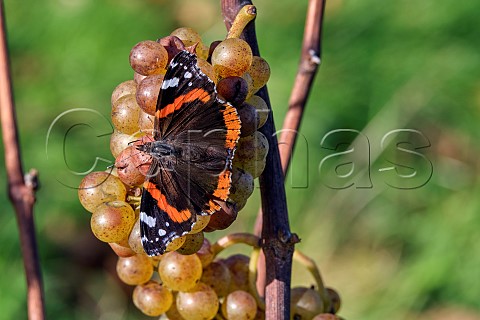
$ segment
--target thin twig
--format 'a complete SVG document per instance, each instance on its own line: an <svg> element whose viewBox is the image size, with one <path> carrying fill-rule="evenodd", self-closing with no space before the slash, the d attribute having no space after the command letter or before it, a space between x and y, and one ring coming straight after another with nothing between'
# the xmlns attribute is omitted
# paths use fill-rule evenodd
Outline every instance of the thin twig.
<svg viewBox="0 0 480 320"><path fill-rule="evenodd" d="M39 320L44 319L45 314L41 276L35 236L35 231L33 215L33 208L35 201L35 191L37 184L37 173L34 169L24 177L21 161L14 103L13 102L9 68L8 51L6 37L6 27L3 1L0 0L0 114L2 129L5 154L5 162L8 180L8 185L9 197L15 209L19 230L21 246L27 282L28 294L27 292L28 314L29 319L34 320Z"/></svg>
<svg viewBox="0 0 480 320"><path fill-rule="evenodd" d="M268 268L265 291L266 303L266 319L284 320L290 318L290 288L292 257L297 237L290 232L283 175L274 122L271 112L266 124L260 130L267 138L270 148L266 160L266 166L260 178L260 186L263 212L262 247L266 257ZM231 24L241 7L252 4L249 0L222 0L222 10L227 28L230 28ZM245 29L241 37L249 43L254 55L260 56L255 31L254 20ZM257 94L264 99L271 111L267 88L263 87Z"/></svg>
<svg viewBox="0 0 480 320"><path fill-rule="evenodd" d="M289 102L289 107L285 117L280 137L279 148L283 172L286 177L296 141L298 132L305 108L316 72L320 63L321 43L321 36L325 4L325 0L310 0L306 17L301 56L299 66ZM260 295L263 295L262 289L265 282L265 260L262 253L259 258L257 285ZM254 235L260 235L262 231L263 220L262 209L260 209L257 215L254 231Z"/></svg>

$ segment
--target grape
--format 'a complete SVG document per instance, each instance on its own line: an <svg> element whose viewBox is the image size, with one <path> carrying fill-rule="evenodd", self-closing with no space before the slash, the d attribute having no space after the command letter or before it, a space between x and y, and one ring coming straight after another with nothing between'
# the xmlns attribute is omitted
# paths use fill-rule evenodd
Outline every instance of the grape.
<svg viewBox="0 0 480 320"><path fill-rule="evenodd" d="M241 121L241 137L245 137L254 134L254 133L258 127L259 119L259 115L258 117L257 111L251 104L244 103L236 107L239 116Z"/></svg>
<svg viewBox="0 0 480 320"><path fill-rule="evenodd" d="M197 217L197 221L193 224L192 229L189 233L190 234L194 234L199 232L203 230L208 224L210 220L210 215L198 215Z"/></svg>
<svg viewBox="0 0 480 320"><path fill-rule="evenodd" d="M246 161L237 157L237 158L234 159L233 164L234 166L242 169L247 172L251 174L254 179L259 177L262 173L263 172L266 165L266 158L261 160L249 159Z"/></svg>
<svg viewBox="0 0 480 320"><path fill-rule="evenodd" d="M129 285L137 285L142 284L148 281L152 277L153 273L153 266L148 256L144 254L136 254L136 255L129 257L124 258L120 257L117 262L116 269L118 275L120 279L125 283Z"/></svg>
<svg viewBox="0 0 480 320"><path fill-rule="evenodd" d="M207 75L208 78L214 82L217 83L218 79L213 67L213 66L204 59L198 58L197 61L197 65L205 75Z"/></svg>
<svg viewBox="0 0 480 320"><path fill-rule="evenodd" d="M253 80L253 87L255 92L265 85L269 79L270 75L270 68L266 60L258 56L253 56L252 63L250 67L247 72L250 74Z"/></svg>
<svg viewBox="0 0 480 320"><path fill-rule="evenodd" d="M238 290L231 293L227 296L225 300L222 304L222 314L229 320L243 320L254 319L256 315L257 311L257 304L255 299L252 295L247 292L240 290Z"/></svg>
<svg viewBox="0 0 480 320"><path fill-rule="evenodd" d="M235 157L241 159L245 162L252 159L257 161L265 158L268 152L269 148L268 141L266 137L259 131L255 131L251 136L244 137L239 140L236 152Z"/></svg>
<svg viewBox="0 0 480 320"><path fill-rule="evenodd" d="M230 285L229 292L232 292L238 290L249 291L249 279L248 281L249 273L249 265L250 259L246 256L241 254L237 254L231 256L224 260L224 262L228 268L231 274L231 281Z"/></svg>
<svg viewBox="0 0 480 320"><path fill-rule="evenodd" d="M135 95L131 94L132 95L127 95L120 98L112 105L112 110L111 115L113 124L117 130L123 133L128 134L133 134L139 131L138 121L139 122L140 109L136 101Z"/></svg>
<svg viewBox="0 0 480 320"><path fill-rule="evenodd" d="M216 72L220 77L237 76L241 76L250 66L253 58L251 48L246 41L236 38L230 38L221 42L214 50L211 57L212 64Z"/></svg>
<svg viewBox="0 0 480 320"><path fill-rule="evenodd" d="M227 101L234 105L240 105L244 101L247 96L248 91L248 87L247 83L243 78L236 76L227 77L222 79L218 82L217 89L218 93ZM243 128L243 121L242 126Z"/></svg>
<svg viewBox="0 0 480 320"><path fill-rule="evenodd" d="M159 43L152 41L147 40L139 43L133 47L130 53L130 64L133 69L139 74L147 76L155 74L164 74L166 70L165 69L168 62L168 54L165 48Z"/></svg>
<svg viewBox="0 0 480 320"><path fill-rule="evenodd" d="M127 191L120 179L106 172L93 172L84 177L79 186L78 193L79 199L83 207L89 212L93 212L97 206L105 202L119 200L125 200Z"/></svg>
<svg viewBox="0 0 480 320"><path fill-rule="evenodd" d="M256 95L252 96L246 100L246 102L256 108L259 119L258 128L262 127L265 123L267 119L270 112L266 103L262 98Z"/></svg>
<svg viewBox="0 0 480 320"><path fill-rule="evenodd" d="M181 316L190 320L206 320L213 319L217 313L219 305L218 298L214 290L207 285L201 282L200 282L188 292L178 292L176 300L177 308Z"/></svg>
<svg viewBox="0 0 480 320"><path fill-rule="evenodd" d="M317 314L323 312L323 302L318 292L312 289L304 287L296 287L291 290L291 313L300 316L301 319L311 319Z"/></svg>
<svg viewBox="0 0 480 320"><path fill-rule="evenodd" d="M137 308L141 311L146 315L151 316L158 316L164 313L171 307L173 300L172 293L168 289L164 287L159 283L155 281L150 281L144 284L136 286L133 293L133 302Z"/></svg>
<svg viewBox="0 0 480 320"><path fill-rule="evenodd" d="M214 254L212 250L210 241L206 238L204 238L202 246L196 253L200 260L202 264L202 267L205 268L212 262L214 258Z"/></svg>
<svg viewBox="0 0 480 320"><path fill-rule="evenodd" d="M245 200L241 201L239 201L235 202L236 206L238 212L242 210L245 206L247 202L248 199Z"/></svg>
<svg viewBox="0 0 480 320"><path fill-rule="evenodd" d="M123 82L116 87L113 92L111 98L111 104L113 105L115 101L122 97L126 95L135 94L137 89L137 85L134 80L130 80Z"/></svg>
<svg viewBox="0 0 480 320"><path fill-rule="evenodd" d="M187 320L181 316L177 308L176 299L176 294L174 294L174 297L173 302L170 308L166 313L167 319L170 320ZM162 318L158 320L163 320Z"/></svg>
<svg viewBox="0 0 480 320"><path fill-rule="evenodd" d="M250 197L254 190L254 180L251 174L239 168L233 167L232 176L231 178L232 182L232 186L229 197L232 201L237 202L241 202L245 201Z"/></svg>
<svg viewBox="0 0 480 320"><path fill-rule="evenodd" d="M174 251L178 250L181 246L182 247L186 240L187 239L186 236L180 236L182 237L178 237L173 240L167 245L166 250L167 252Z"/></svg>
<svg viewBox="0 0 480 320"><path fill-rule="evenodd" d="M134 162L132 161L132 157L137 157L140 152L135 146L129 146L121 152L119 156L116 158L115 165L117 169L118 176L124 184L131 186L137 186L142 185L145 180L145 177L140 170L139 167L135 166Z"/></svg>
<svg viewBox="0 0 480 320"><path fill-rule="evenodd" d="M202 276L201 281L202 282L208 285L216 292L218 297L227 296L231 280L231 275L229 269L221 260L210 263L207 267L204 268Z"/></svg>
<svg viewBox="0 0 480 320"><path fill-rule="evenodd" d="M148 76L141 81L138 86L136 94L136 100L140 108L146 113L153 116L155 114L157 102L160 90L164 77L165 76L161 74L154 75Z"/></svg>
<svg viewBox="0 0 480 320"><path fill-rule="evenodd" d="M337 291L331 288L326 288L327 291L332 303L330 312L335 314L336 313L337 313L340 308L341 304L341 299Z"/></svg>
<svg viewBox="0 0 480 320"><path fill-rule="evenodd" d="M140 112L139 121L139 128L141 132L150 133L148 134L153 134L154 130L154 116L148 114L142 111Z"/></svg>
<svg viewBox="0 0 480 320"><path fill-rule="evenodd" d="M140 73L134 72L134 78L133 76L134 81L137 85L140 84L143 79L147 77L147 76L139 74Z"/></svg>
<svg viewBox="0 0 480 320"><path fill-rule="evenodd" d="M185 50L185 47L183 43L178 37L174 36L167 36L157 40L157 42L164 46L168 54L168 61L171 61L175 55L179 53L180 51Z"/></svg>
<svg viewBox="0 0 480 320"><path fill-rule="evenodd" d="M136 254L128 245L128 243L126 246L122 244L118 243L109 243L110 246L117 256L122 257L128 257L132 256Z"/></svg>
<svg viewBox="0 0 480 320"><path fill-rule="evenodd" d="M242 78L246 81L248 90L247 89L247 94L246 99L250 98L252 96L256 93L257 90L255 90L254 85L253 79L249 73L248 72L244 72L246 73L242 74Z"/></svg>
<svg viewBox="0 0 480 320"><path fill-rule="evenodd" d="M182 255L174 251L166 253L159 263L158 272L164 284L172 290L179 291L186 291L194 287L196 283L200 280L202 273L202 266L200 260L196 254L188 255Z"/></svg>
<svg viewBox="0 0 480 320"><path fill-rule="evenodd" d="M102 204L96 207L91 217L91 229L95 236L100 240L104 242L118 242L127 238L135 222L135 213L129 204L123 201L111 201Z"/></svg>
<svg viewBox="0 0 480 320"><path fill-rule="evenodd" d="M219 40L216 40L218 41L213 41L210 45L209 50L208 57L207 61L210 62L211 62L211 57L213 52L218 45L223 41Z"/></svg>
<svg viewBox="0 0 480 320"><path fill-rule="evenodd" d="M325 313L321 313L323 314L317 314L314 318L313 316L312 320L340 320L342 319L338 317L333 314Z"/></svg>
<svg viewBox="0 0 480 320"><path fill-rule="evenodd" d="M145 254L141 240L140 221L141 220L137 219L132 229L128 239L128 243L131 249L138 254Z"/></svg>
<svg viewBox="0 0 480 320"><path fill-rule="evenodd" d="M134 141L139 139L139 135L135 134L136 135L125 134L120 132L116 130L115 129L111 136L110 141L110 148L112 155L116 158L124 149L128 147L130 143Z"/></svg>
<svg viewBox="0 0 480 320"><path fill-rule="evenodd" d="M205 227L204 232L210 232L216 230L221 230L225 229L231 225L235 220L237 216L238 211L235 205L222 201L216 202L221 205L221 209L213 213L210 218L209 224Z"/></svg>
<svg viewBox="0 0 480 320"><path fill-rule="evenodd" d="M182 28L178 28L171 32L170 36L175 36L179 38L185 45L186 46L190 46L196 43L201 43L201 40L202 41L200 36L194 29L186 27L180 27Z"/></svg>
<svg viewBox="0 0 480 320"><path fill-rule="evenodd" d="M188 234L184 237L186 237L185 243L176 251L179 253L185 255L191 255L195 253L200 249L203 244L204 236L203 232L197 232L199 233L192 234Z"/></svg>
<svg viewBox="0 0 480 320"><path fill-rule="evenodd" d="M198 58L205 60L208 58L209 52L209 47L208 47L204 44L201 41L197 46L195 51Z"/></svg>

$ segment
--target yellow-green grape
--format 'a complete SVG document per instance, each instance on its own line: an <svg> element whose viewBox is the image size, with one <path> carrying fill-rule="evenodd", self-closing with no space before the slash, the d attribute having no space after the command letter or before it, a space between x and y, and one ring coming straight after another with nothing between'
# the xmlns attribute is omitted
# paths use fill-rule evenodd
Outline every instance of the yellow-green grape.
<svg viewBox="0 0 480 320"><path fill-rule="evenodd" d="M135 213L129 204L123 201L119 201L118 200L104 203L96 207L91 217L91 229L95 236L100 240L104 242L118 242L127 238L135 222Z"/></svg>
<svg viewBox="0 0 480 320"><path fill-rule="evenodd" d="M238 291L231 292L225 299L222 304L221 310L224 317L225 317L229 320L243 320L254 319L256 315L257 311L257 304L255 299L250 293L240 290L236 290Z"/></svg>
<svg viewBox="0 0 480 320"><path fill-rule="evenodd" d="M158 268L159 263L163 256L164 255L160 255L158 256L150 256L149 258L154 268L154 269Z"/></svg>
<svg viewBox="0 0 480 320"><path fill-rule="evenodd" d="M208 285L216 292L218 297L223 297L228 294L231 280L231 276L230 272L228 268L222 260L211 262L207 267L204 268L202 276L201 281L202 282Z"/></svg>
<svg viewBox="0 0 480 320"><path fill-rule="evenodd" d="M197 46L195 52L198 57L206 60L208 57L209 51L209 47L208 47L204 44L201 41Z"/></svg>
<svg viewBox="0 0 480 320"><path fill-rule="evenodd" d="M140 112L139 121L139 128L142 133L153 134L154 128L154 116L148 114L142 111Z"/></svg>
<svg viewBox="0 0 480 320"><path fill-rule="evenodd" d="M230 190L230 194L229 197L233 202L237 203L245 201L250 197L254 190L254 181L253 176L249 173L239 168L233 167L231 181L232 179L232 186Z"/></svg>
<svg viewBox="0 0 480 320"><path fill-rule="evenodd" d="M133 303L140 311L146 315L151 316L159 316L167 311L171 307L173 300L172 293L168 289L164 287L159 283L155 281L150 281L144 284L136 286L133 293Z"/></svg>
<svg viewBox="0 0 480 320"><path fill-rule="evenodd" d="M238 290L249 291L249 279L248 281L249 273L249 264L250 260L249 257L241 254L237 254L229 257L223 261L228 268L231 274L231 281L230 285L229 292L232 292Z"/></svg>
<svg viewBox="0 0 480 320"><path fill-rule="evenodd" d="M259 121L259 116L255 107L247 103L243 103L237 107L236 105L237 112L240 118L241 122L241 137L245 137L253 134L257 130Z"/></svg>
<svg viewBox="0 0 480 320"><path fill-rule="evenodd" d="M136 93L136 100L139 106L143 111L152 116L155 114L158 97L162 83L164 78L164 74L154 75L148 76L141 81L138 86Z"/></svg>
<svg viewBox="0 0 480 320"><path fill-rule="evenodd" d="M204 59L200 58L197 59L197 64L198 66L204 74L208 76L214 83L218 83L218 79L214 69L213 66Z"/></svg>
<svg viewBox="0 0 480 320"><path fill-rule="evenodd" d="M116 269L118 275L120 279L125 283L129 285L137 285L145 283L150 280L153 274L153 266L148 256L144 254L137 254L130 257L123 258L119 258L117 262Z"/></svg>
<svg viewBox="0 0 480 320"><path fill-rule="evenodd" d="M126 134L115 130L114 131L111 136L110 141L110 150L112 154L115 158L125 149L129 146L129 143L139 139L139 135L135 134L135 135Z"/></svg>
<svg viewBox="0 0 480 320"><path fill-rule="evenodd" d="M211 59L214 69L220 77L237 76L241 76L250 66L253 58L251 49L247 42L241 39L235 38L231 38L223 41L217 45L212 54Z"/></svg>
<svg viewBox="0 0 480 320"><path fill-rule="evenodd" d="M250 67L247 72L249 73L253 80L253 87L255 92L264 86L268 81L270 77L270 69L269 65L266 60L258 56L253 56L252 63Z"/></svg>
<svg viewBox="0 0 480 320"><path fill-rule="evenodd" d="M332 288L326 288L327 291L332 303L331 306L331 310L328 310L332 313L337 313L340 308L341 304L341 300L340 296L337 291Z"/></svg>
<svg viewBox="0 0 480 320"><path fill-rule="evenodd" d="M177 308L176 299L177 294L175 292L173 298L173 302L169 310L165 314L168 320L188 320L183 317L182 317Z"/></svg>
<svg viewBox="0 0 480 320"><path fill-rule="evenodd" d="M128 243L131 249L138 254L145 254L141 240L140 219L139 221L138 217L131 231L128 239Z"/></svg>
<svg viewBox="0 0 480 320"><path fill-rule="evenodd" d="M96 207L105 202L119 200L125 200L127 191L124 185L119 178L106 172L93 172L84 177L79 186L78 193L80 202L85 209L90 212L94 211Z"/></svg>
<svg viewBox="0 0 480 320"><path fill-rule="evenodd" d="M186 236L182 236L177 238L176 238L168 244L166 248L166 252L175 251L179 249L179 248L183 246L186 240Z"/></svg>
<svg viewBox="0 0 480 320"><path fill-rule="evenodd" d="M298 315L302 319L312 319L316 315L322 312L324 307L323 302L320 296L316 290L310 288L302 287L296 287L291 290L291 311L292 315Z"/></svg>
<svg viewBox="0 0 480 320"><path fill-rule="evenodd" d="M165 48L159 43L152 41L147 40L139 43L133 47L130 53L130 64L134 71L142 75L148 76L155 74L161 74L165 73L168 60L168 54Z"/></svg>
<svg viewBox="0 0 480 320"><path fill-rule="evenodd" d="M198 215L197 217L197 221L193 224L192 229L189 233L189 234L193 234L198 233L204 229L208 224L210 220L211 215L202 215L204 216Z"/></svg>
<svg viewBox="0 0 480 320"><path fill-rule="evenodd" d="M262 127L266 122L268 118L268 116L270 112L266 103L262 98L256 95L254 95L245 101L249 104L256 108L259 119L258 128Z"/></svg>
<svg viewBox="0 0 480 320"><path fill-rule="evenodd" d="M203 268L205 268L213 261L214 257L214 253L213 253L210 241L206 238L204 238L202 246L196 253L200 260Z"/></svg>
<svg viewBox="0 0 480 320"><path fill-rule="evenodd" d="M266 138L263 134L258 131L256 131L253 135L246 137L240 139L238 144L236 153L234 158L233 165L244 170L250 173L254 179L255 178L259 177L263 171L265 167L266 162L266 156L268 152L269 148L268 142Z"/></svg>
<svg viewBox="0 0 480 320"><path fill-rule="evenodd" d="M177 292L176 303L179 314L186 319L193 320L209 320L214 318L218 311L219 305L218 298L214 290L207 285L201 282L199 282L196 286L187 292Z"/></svg>
<svg viewBox="0 0 480 320"><path fill-rule="evenodd" d="M125 95L136 94L137 86L137 85L134 80L129 80L119 84L114 90L112 93L111 98L111 104L113 105L114 102Z"/></svg>
<svg viewBox="0 0 480 320"><path fill-rule="evenodd" d="M187 234L185 237L185 242L181 247L177 249L177 252L184 255L192 255L198 251L201 247L203 244L204 236L203 232L197 232L199 233L191 234Z"/></svg>
<svg viewBox="0 0 480 320"><path fill-rule="evenodd" d="M202 273L202 265L200 260L196 254L189 255L183 255L175 251L166 253L159 263L158 272L165 286L166 286L172 290L179 291L186 291L193 288L197 284L201 277Z"/></svg>
<svg viewBox="0 0 480 320"><path fill-rule="evenodd" d="M201 40L202 41L200 36L194 29L186 27L180 27L171 32L170 36L175 36L182 40L182 41L185 45L186 46L190 46L196 43L201 43Z"/></svg>
<svg viewBox="0 0 480 320"><path fill-rule="evenodd" d="M112 105L112 109L111 116L113 124L117 130L123 133L128 134L133 134L139 131L139 125L138 125L140 113L140 109L136 101L135 95L131 94L132 95L127 95L120 98Z"/></svg>
<svg viewBox="0 0 480 320"><path fill-rule="evenodd" d="M128 245L129 244L125 245L122 243L109 243L110 246L115 253L118 257L128 257L132 256L136 254Z"/></svg>
<svg viewBox="0 0 480 320"><path fill-rule="evenodd" d="M248 199L247 200L239 201L235 202L237 210L238 211L240 211L244 208L246 204Z"/></svg>
<svg viewBox="0 0 480 320"><path fill-rule="evenodd" d="M137 85L140 84L143 79L147 77L147 76L139 74L140 73L134 72L134 78L133 76L134 81Z"/></svg>
<svg viewBox="0 0 480 320"><path fill-rule="evenodd" d="M252 96L256 93L257 89L256 91L254 87L254 82L252 76L247 72L245 72L242 76L242 78L246 81L248 90L247 89L247 94L246 99L250 98Z"/></svg>

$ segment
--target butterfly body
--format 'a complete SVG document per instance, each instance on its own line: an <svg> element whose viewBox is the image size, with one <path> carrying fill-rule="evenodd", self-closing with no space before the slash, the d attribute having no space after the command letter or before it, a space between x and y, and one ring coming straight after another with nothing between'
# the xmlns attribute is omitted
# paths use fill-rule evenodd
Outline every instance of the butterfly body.
<svg viewBox="0 0 480 320"><path fill-rule="evenodd" d="M137 146L137 149L151 156L152 161L145 181L140 210L140 221L141 239L145 251L149 256L163 254L171 241L190 232L198 215L208 215L220 209L218 201L227 201L231 182L232 161L240 132L240 121L235 108L218 97L214 83L198 68L195 55L183 50L174 57L166 73L158 99L155 117L153 140Z"/></svg>

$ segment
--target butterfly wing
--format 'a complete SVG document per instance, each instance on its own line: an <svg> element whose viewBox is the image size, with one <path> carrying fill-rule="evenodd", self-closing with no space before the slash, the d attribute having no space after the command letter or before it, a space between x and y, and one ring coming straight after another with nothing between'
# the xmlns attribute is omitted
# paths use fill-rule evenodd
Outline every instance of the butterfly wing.
<svg viewBox="0 0 480 320"><path fill-rule="evenodd" d="M148 255L162 254L169 243L175 238L189 232L196 219L196 215L211 214L219 209L219 205L212 200L226 200L229 193L232 161L235 149L240 133L240 121L235 108L218 98L214 84L206 75L201 72L196 63L196 56L183 50L172 61L165 77L157 106L154 139L164 141L179 151L173 164L167 164L160 160L152 163L148 180L145 183L141 206L141 224L142 242Z"/></svg>

